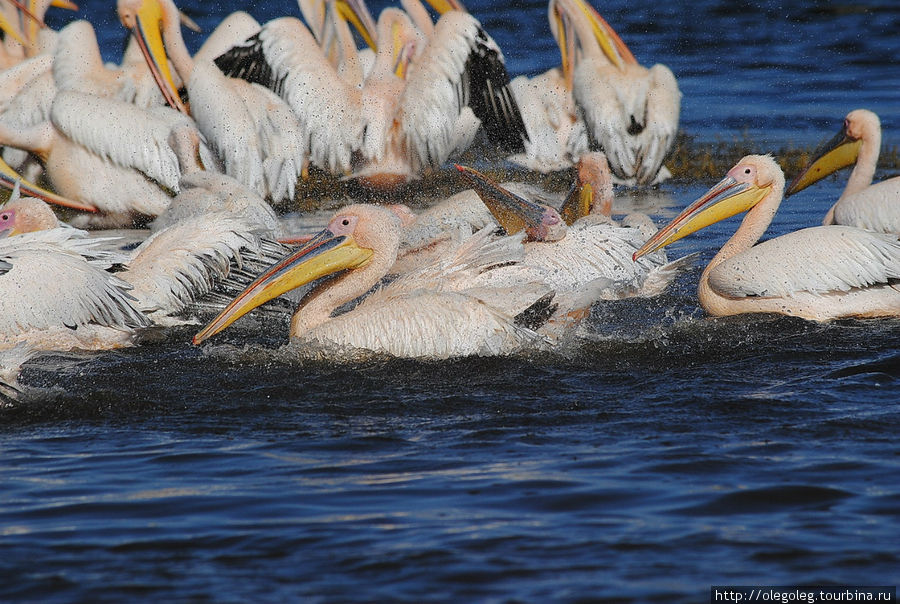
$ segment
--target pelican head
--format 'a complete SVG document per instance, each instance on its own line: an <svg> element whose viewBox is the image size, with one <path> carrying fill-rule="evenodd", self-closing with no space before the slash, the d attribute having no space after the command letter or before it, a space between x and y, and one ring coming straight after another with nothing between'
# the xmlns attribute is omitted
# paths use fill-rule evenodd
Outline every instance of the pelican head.
<svg viewBox="0 0 900 604"><path fill-rule="evenodd" d="M5 232L8 236L51 229L59 226L59 221L49 205L39 199L31 197L21 197L17 199L12 199L0 208L0 232Z"/></svg>
<svg viewBox="0 0 900 604"><path fill-rule="evenodd" d="M854 164L857 160L864 139L880 138L880 121L876 113L863 109L859 109L849 112L844 120L841 130L830 140L819 148L816 152L813 160L800 174L795 177L786 190L786 195L791 195L802 190L825 177L843 168Z"/></svg>
<svg viewBox="0 0 900 604"><path fill-rule="evenodd" d="M118 0L117 9L121 24L132 32L156 82L168 104L184 113L189 112L181 100L169 66L163 39L163 29L165 24L172 21L172 17L168 13L171 3L164 3L159 0ZM179 17L174 15L175 23L179 22Z"/></svg>
<svg viewBox="0 0 900 604"><path fill-rule="evenodd" d="M770 156L749 155L745 157L727 173L726 177L687 207L674 219L652 237L637 251L633 255L633 260L658 250L686 236L710 225L751 209L770 194L776 187L783 187L783 176L779 170L773 170L772 165L778 166Z"/></svg>
<svg viewBox="0 0 900 604"><path fill-rule="evenodd" d="M278 262L257 278L222 311L219 315L194 337L193 344L198 344L226 328L239 318L260 305L288 291L341 271L352 271L369 265L378 251L383 251L385 240L393 243L393 258L389 258L388 266L393 263L399 243L400 220L394 212L383 207L364 205L352 205L343 209L331 220L326 228L310 239L307 243Z"/></svg>
<svg viewBox="0 0 900 604"><path fill-rule="evenodd" d="M565 221L554 208L524 199L503 188L479 172L471 168L457 165L457 169L461 173L483 201L502 228L511 235L524 230L529 240L536 241L557 241L565 237L567 229Z"/></svg>

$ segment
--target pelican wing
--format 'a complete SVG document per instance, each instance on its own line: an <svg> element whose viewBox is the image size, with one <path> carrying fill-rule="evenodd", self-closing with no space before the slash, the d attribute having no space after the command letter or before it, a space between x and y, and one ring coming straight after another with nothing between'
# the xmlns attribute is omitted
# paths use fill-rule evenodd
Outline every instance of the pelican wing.
<svg viewBox="0 0 900 604"><path fill-rule="evenodd" d="M149 321L134 307L128 291L131 287L119 278L88 263L78 254L47 241L16 242L17 237L0 244L0 257L4 264L0 276L0 334L13 335L36 329L46 329L64 326L74 330L90 323L126 330L146 326Z"/></svg>
<svg viewBox="0 0 900 604"><path fill-rule="evenodd" d="M595 223L585 227L576 223L560 241L535 243L527 246L526 262L543 267L547 270L549 283L556 289L565 291L577 288L600 278L609 280L611 290L604 293L604 297L620 297L630 295L640 291L648 276L667 263L665 252L657 252L643 256L636 262L631 257L643 244L646 239L638 229Z"/></svg>
<svg viewBox="0 0 900 604"><path fill-rule="evenodd" d="M107 159L120 166L137 169L170 190L177 191L180 171L176 155L168 143L169 134L175 126L191 126L190 118L168 108L157 107L149 111L121 101L89 95L73 91L63 91L56 95L51 108L52 124L68 138L96 154Z"/></svg>
<svg viewBox="0 0 900 604"><path fill-rule="evenodd" d="M793 293L808 292L818 295L887 283L900 278L900 242L896 235L879 234L844 226L828 226L804 229L766 241L722 263L710 272L709 284L716 292L734 297L790 297Z"/></svg>
<svg viewBox="0 0 900 604"><path fill-rule="evenodd" d="M50 119L51 106L57 91L51 71L47 70L28 81L9 102L4 109L0 118L4 124L14 128L28 128L46 122Z"/></svg>
<svg viewBox="0 0 900 604"><path fill-rule="evenodd" d="M313 163L334 172L350 170L351 153L360 146L363 133L363 123L360 113L359 90L345 84L302 22L297 19L287 17L270 21L244 44L233 48L214 61L225 74L259 84L273 91L288 103L309 136L309 152Z"/></svg>
<svg viewBox="0 0 900 604"><path fill-rule="evenodd" d="M465 356L493 356L511 353L541 342L543 338L530 329L517 325L514 317L499 310L479 297L466 292L445 291L441 292L419 289L400 296L371 300L371 296L353 312L338 316L305 334L303 340L315 340L321 344L370 350L400 357L429 358L441 359Z"/></svg>
<svg viewBox="0 0 900 604"><path fill-rule="evenodd" d="M245 90L250 85L239 80L229 80L212 62L196 62L188 86L190 92L192 111L199 129L223 162L225 172L261 196L266 194L263 166L263 154L259 140L257 124L245 100L250 93Z"/></svg>
<svg viewBox="0 0 900 604"><path fill-rule="evenodd" d="M900 177L896 177L872 185L857 193L840 199L835 205L833 211L833 217L834 223L852 226L878 232L891 233L900 233Z"/></svg>
<svg viewBox="0 0 900 604"><path fill-rule="evenodd" d="M263 152L263 171L269 196L274 201L293 200L296 183L301 176L305 165L308 150L306 130L286 103L271 91L264 87L255 84L250 86L257 100L251 107L251 112L256 114L260 139Z"/></svg>
<svg viewBox="0 0 900 604"><path fill-rule="evenodd" d="M599 66L592 60L585 60L578 65L575 71L573 86L573 96L587 127L591 148L606 152L614 176L629 184L651 184L656 179L677 132L681 95L672 72L664 66L656 65L649 70L638 65L629 66L624 72L607 65Z"/></svg>
<svg viewBox="0 0 900 604"><path fill-rule="evenodd" d="M244 256L261 255L262 249L260 239L253 233L253 227L241 218L222 212L213 212L186 219L153 235L134 250L128 269L120 275L134 287L132 294L137 300L137 306L144 312L164 315L177 312L212 290L213 286L229 275L233 267L241 268ZM264 261L271 262L278 259L266 257Z"/></svg>
<svg viewBox="0 0 900 604"><path fill-rule="evenodd" d="M46 74L50 74L53 63L53 55L43 54L25 60L4 70L0 71L0 111L5 111L14 98L23 92L26 86L30 85L36 77ZM48 109L50 100L46 101Z"/></svg>
<svg viewBox="0 0 900 604"><path fill-rule="evenodd" d="M510 81L504 65L502 52L470 14L452 10L441 17L426 47L410 68L402 104L401 124L411 148L415 150L421 163L438 164L444 161L454 147L454 125L463 108L468 106L483 125L489 139L506 153L522 152L527 134L517 103L509 87Z"/></svg>

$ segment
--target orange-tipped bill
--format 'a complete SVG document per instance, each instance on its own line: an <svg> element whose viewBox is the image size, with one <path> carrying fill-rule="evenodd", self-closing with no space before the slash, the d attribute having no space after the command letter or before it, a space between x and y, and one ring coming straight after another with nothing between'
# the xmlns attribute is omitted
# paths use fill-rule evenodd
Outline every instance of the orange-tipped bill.
<svg viewBox="0 0 900 604"><path fill-rule="evenodd" d="M13 190L18 182L20 191L23 196L29 196L44 200L49 203L58 205L81 211L92 212L96 212L99 210L93 205L65 198L26 181L17 173L4 161L0 158L0 186Z"/></svg>
<svg viewBox="0 0 900 604"><path fill-rule="evenodd" d="M749 210L770 193L771 185L761 187L750 183L740 182L731 176L727 176L705 194L686 208L680 214L645 243L632 257L635 261L641 256L658 250L688 235L717 222Z"/></svg>
<svg viewBox="0 0 900 604"><path fill-rule="evenodd" d="M845 125L840 132L816 151L814 160L799 174L794 178L786 190L786 197L800 191L820 180L826 176L855 163L862 143L861 139L853 139L849 136Z"/></svg>
<svg viewBox="0 0 900 604"><path fill-rule="evenodd" d="M337 236L327 228L311 239L301 248L282 259L257 278L240 294L211 322L193 338L193 343L198 344L226 328L238 319L260 305L286 292L337 272L362 266L368 263L373 254L372 250L358 245L350 234Z"/></svg>
<svg viewBox="0 0 900 604"><path fill-rule="evenodd" d="M188 110L182 102L177 90L168 62L161 30L162 16L162 8L157 0L144 0L132 21L131 16L127 19L123 19L123 25L130 28L149 67L151 72L167 103L172 107L186 114Z"/></svg>

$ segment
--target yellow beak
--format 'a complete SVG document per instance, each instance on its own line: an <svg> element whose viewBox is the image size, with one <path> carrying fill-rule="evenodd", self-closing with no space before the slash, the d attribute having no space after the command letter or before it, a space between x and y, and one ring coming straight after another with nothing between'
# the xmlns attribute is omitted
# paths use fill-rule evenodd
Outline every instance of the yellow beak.
<svg viewBox="0 0 900 604"><path fill-rule="evenodd" d="M444 14L450 11L455 10L462 12L468 12L465 6L458 0L426 0L431 7L440 14Z"/></svg>
<svg viewBox="0 0 900 604"><path fill-rule="evenodd" d="M163 19L162 7L157 0L144 0L137 14L136 22L132 32L157 84L168 104L186 114L189 112L182 102L169 67L161 30Z"/></svg>
<svg viewBox="0 0 900 604"><path fill-rule="evenodd" d="M680 214L645 243L633 256L633 260L658 250L688 235L717 222L749 210L769 194L771 185L761 187L740 182L729 176L722 180L705 194L686 208Z"/></svg>
<svg viewBox="0 0 900 604"><path fill-rule="evenodd" d="M240 294L211 322L193 338L193 344L198 344L226 328L238 319L260 305L286 292L342 270L353 269L367 264L373 255L373 250L358 246L351 236L336 236L326 228L309 241L306 245L282 259L257 278Z"/></svg>
<svg viewBox="0 0 900 604"><path fill-rule="evenodd" d="M339 15L346 21L354 26L369 47L373 50L377 51L377 44L375 38L376 24L374 19L363 0L339 0L335 3Z"/></svg>
<svg viewBox="0 0 900 604"><path fill-rule="evenodd" d="M24 46L28 45L27 43L14 25L0 12L0 30L6 33L18 42Z"/></svg>
<svg viewBox="0 0 900 604"><path fill-rule="evenodd" d="M78 11L79 9L78 5L68 0L52 0L50 6L64 9L74 11Z"/></svg>
<svg viewBox="0 0 900 604"><path fill-rule="evenodd" d="M614 30L592 6L584 0L571 0L579 12L568 17L572 19L585 19L590 23L593 35L604 54L613 65L620 69L624 69L625 64L638 64L630 50ZM560 4L565 7L567 3L565 2Z"/></svg>
<svg viewBox="0 0 900 604"><path fill-rule="evenodd" d="M589 214L593 203L593 189L591 185L587 183L580 185L577 182L572 188L564 201L559 213L567 225L571 226L577 220Z"/></svg>
<svg viewBox="0 0 900 604"><path fill-rule="evenodd" d="M817 150L815 158L806 169L796 176L787 188L785 195L789 196L802 190L820 180L826 176L855 163L857 159L862 142L849 137L844 126L839 133Z"/></svg>
<svg viewBox="0 0 900 604"><path fill-rule="evenodd" d="M79 202L65 198L26 181L17 173L4 161L0 158L0 185L12 190L18 182L21 194L41 199L47 202L81 211L92 212L98 212L97 208L90 204Z"/></svg>

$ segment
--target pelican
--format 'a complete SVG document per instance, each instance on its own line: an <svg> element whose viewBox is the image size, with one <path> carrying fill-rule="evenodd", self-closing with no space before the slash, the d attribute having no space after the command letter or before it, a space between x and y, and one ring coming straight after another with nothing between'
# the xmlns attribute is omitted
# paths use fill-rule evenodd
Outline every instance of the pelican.
<svg viewBox="0 0 900 604"><path fill-rule="evenodd" d="M750 155L743 158L724 179L687 208L635 253L635 259L654 251L706 226L742 212L748 212L739 227L701 274L698 294L700 303L707 312L717 316L747 313L778 313L818 321L849 317L898 317L900 312L900 242L897 235L876 233L852 227L836 225L807 228L771 239L754 246L770 224L783 197L784 177L782 170L771 156Z"/></svg>
<svg viewBox="0 0 900 604"><path fill-rule="evenodd" d="M15 235L67 228L71 232L65 243L73 250L96 263L117 264L125 267L115 275L129 287L128 294L131 306L155 323L169 325L181 321L171 318L216 289L222 287L228 291L235 289L241 277L236 282L224 284L235 272L242 273L267 266L284 254L287 249L261 233L256 225L241 216L220 210L189 217L153 234L126 256L105 253L83 237L87 234L60 223L50 208L42 200L14 195L8 203L0 207L0 230L11 239Z"/></svg>
<svg viewBox="0 0 900 604"><path fill-rule="evenodd" d="M636 296L651 297L660 294L684 266L690 262L690 258L680 259L670 263L664 254L657 252L634 262L631 257L649 237L647 227L655 231L652 221L631 219L638 226L621 226L613 222L609 216L596 210L612 206L609 200L592 207L594 185L583 181L583 172L598 171L609 182L607 165L602 154L596 154L592 160L595 164L591 169L583 168L561 211L547 205L527 200L494 183L475 170L461 166L456 167L475 190L507 233L526 232L525 264L537 266L546 272L546 282L557 291L574 291L602 279L609 284L602 292L602 298L613 299ZM584 215L587 208L595 209L593 213Z"/></svg>
<svg viewBox="0 0 900 604"><path fill-rule="evenodd" d="M550 169L589 149L604 151L608 158L614 179L621 184L632 186L655 184L671 176L662 164L674 141L678 125L681 94L671 70L660 63L648 69L639 64L619 36L585 0L551 0L548 9L551 28L560 48L562 59L562 71L550 71L531 90L522 93L528 101L519 100L522 105L533 103L529 135L549 148L531 147L532 160L528 166L540 165L540 159L546 157ZM566 90L571 90L571 101L566 96ZM573 114L572 104L577 108L577 115Z"/></svg>
<svg viewBox="0 0 900 604"><path fill-rule="evenodd" d="M9 349L21 345L37 350L108 349L131 345L138 329L148 326L149 320L135 307L129 294L130 286L116 276L93 264L66 243L78 230L62 227L0 239L0 349ZM82 246L91 245L91 240L83 240Z"/></svg>
<svg viewBox="0 0 900 604"><path fill-rule="evenodd" d="M828 175L845 167L855 164L843 193L826 214L823 224L843 224L879 232L900 234L900 177L896 177L874 184L872 182L877 165L881 144L881 132L880 121L876 113L863 109L857 109L847 114L840 132L820 149L813 160L791 183L786 192L788 196L798 192Z"/></svg>
<svg viewBox="0 0 900 604"><path fill-rule="evenodd" d="M179 12L172 0L118 0L118 13L122 24L133 32L167 99L171 99L173 106L187 112L187 108L179 100L174 79L167 67L169 57L177 73L186 84L190 100L190 112L209 144L222 160L225 172L260 195L276 201L293 199L297 179L306 171L307 133L290 109L277 95L261 86L256 86L239 79L226 77L211 61L214 54L255 33L260 26L245 13L233 13L226 23L221 24L195 57L191 57L181 34Z"/></svg>
<svg viewBox="0 0 900 604"><path fill-rule="evenodd" d="M312 163L336 174L346 174L373 189L390 189L419 177L426 167L440 165L453 152L469 144L471 129L459 122L478 117L490 133L495 130L511 147L521 146L521 118L508 89L508 77L502 64L502 53L470 14L452 10L442 16L420 50L421 34L404 12L390 7L380 14L375 38L378 46L375 62L361 89L341 77L298 19L284 18L268 22L257 35L215 60L226 74L236 75L272 88L288 102L310 133Z"/></svg>
<svg viewBox="0 0 900 604"><path fill-rule="evenodd" d="M492 287L489 282L494 268L521 259L521 237L493 240L489 229L478 232L439 264L395 280L370 294L351 310L333 317L336 308L365 294L384 277L394 263L400 240L401 219L388 208L370 205L351 205L339 211L319 234L257 278L226 309L193 338L197 345L224 329L250 310L290 289L345 269L344 274L313 289L300 305L291 322L291 336L303 346L333 354L362 350L402 357L444 359L449 357L499 355L546 344L546 337L536 332L552 316L561 316L552 291L539 280L520 282L515 288Z"/></svg>

